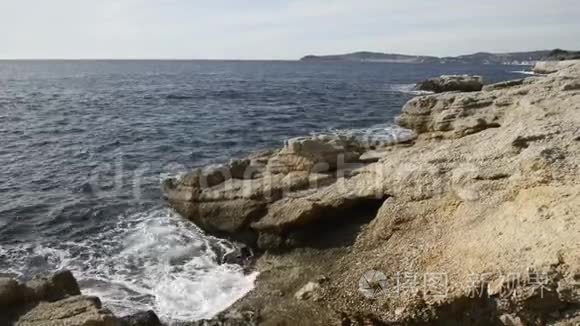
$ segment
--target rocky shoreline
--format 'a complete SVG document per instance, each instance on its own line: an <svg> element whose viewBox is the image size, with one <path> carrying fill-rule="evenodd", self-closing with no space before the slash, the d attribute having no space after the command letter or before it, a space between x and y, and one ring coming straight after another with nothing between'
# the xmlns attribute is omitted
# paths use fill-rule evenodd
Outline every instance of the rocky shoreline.
<svg viewBox="0 0 580 326"><path fill-rule="evenodd" d="M222 165L201 168L163 182L162 189L171 207L207 232L241 242L240 251L224 256L224 262L241 264L259 272L255 289L213 320L182 323L189 326L216 325L579 325L580 317L580 60L538 64L536 70L550 74L483 86L481 90L451 91L412 98L403 108L395 126L369 131L336 132L289 139L281 149L263 152ZM123 317L114 316L96 297L82 295L75 277L66 270L47 276L39 276L26 283L0 277L0 325L35 326L156 326L162 323L151 311ZM459 77L442 84L457 86L458 81L481 82L478 78Z"/></svg>
<svg viewBox="0 0 580 326"><path fill-rule="evenodd" d="M260 273L254 290L214 320L197 322L191 325L571 325L580 323L580 169L580 60L555 63L540 63L535 70L551 74L490 85L468 93L450 92L413 98L404 107L396 123L413 131L398 139L363 139L346 135L320 135L289 140L282 149L258 154L224 165L200 169L163 183L163 190L172 207L210 233L239 240L260 252L254 266Z"/></svg>
<svg viewBox="0 0 580 326"><path fill-rule="evenodd" d="M119 318L106 309L97 297L82 295L78 283L70 271L63 270L48 276L38 276L26 283L20 283L16 280L8 278L0 278L0 325L31 326L161 326L161 322L153 311L149 311Z"/></svg>

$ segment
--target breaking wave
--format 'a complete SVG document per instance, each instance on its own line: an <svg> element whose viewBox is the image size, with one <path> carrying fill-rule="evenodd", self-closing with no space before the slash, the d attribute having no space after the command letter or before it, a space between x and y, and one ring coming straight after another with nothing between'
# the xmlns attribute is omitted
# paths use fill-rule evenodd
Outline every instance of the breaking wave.
<svg viewBox="0 0 580 326"><path fill-rule="evenodd" d="M522 74L529 75L538 75L532 71L529 71L519 70L517 71L509 71L512 73Z"/></svg>
<svg viewBox="0 0 580 326"><path fill-rule="evenodd" d="M257 273L246 275L240 265L218 264L220 259L214 249L217 245L221 252L231 252L235 247L226 241L204 235L192 224L179 218L169 209L158 209L122 218L114 227L89 237L81 242L24 244L16 246L0 246L0 268L3 274L25 280L39 272L66 268L72 271L78 279L84 294L99 296L105 305L119 315L125 315L141 310L153 310L167 322L196 320L210 318L228 307L252 289Z"/></svg>
<svg viewBox="0 0 580 326"><path fill-rule="evenodd" d="M362 145L368 148L388 146L411 141L418 137L414 131L392 124L379 124L368 128L354 129L331 129L318 133L312 133L311 136L334 136L341 137L353 140Z"/></svg>
<svg viewBox="0 0 580 326"><path fill-rule="evenodd" d="M436 65L315 63L299 64L292 62L199 62L195 61L113 62L2 62L0 77L0 167L0 275L15 276L22 280L62 268L72 269L85 293L101 296L106 305L119 314L150 308L166 320L191 320L210 317L252 289L256 275L245 275L242 267L219 263L233 244L204 235L192 224L175 216L170 210L149 208L163 206L158 179L195 166L205 166L244 156L259 149L278 148L283 140L334 127L328 132L354 138L369 146L407 141L416 136L410 131L391 125L373 126L394 119L410 96L428 93L413 90L414 82L445 74L478 74L490 83L513 79L514 75L506 70L528 68L487 65Z"/></svg>
<svg viewBox="0 0 580 326"><path fill-rule="evenodd" d="M434 92L417 90L415 88L416 84L394 84L389 86L389 90L391 91L415 95L425 95L434 94Z"/></svg>

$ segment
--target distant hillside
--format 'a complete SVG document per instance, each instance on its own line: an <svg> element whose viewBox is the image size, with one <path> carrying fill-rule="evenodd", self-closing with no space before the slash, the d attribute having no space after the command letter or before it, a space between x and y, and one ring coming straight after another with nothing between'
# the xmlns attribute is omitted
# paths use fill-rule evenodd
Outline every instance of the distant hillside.
<svg viewBox="0 0 580 326"><path fill-rule="evenodd" d="M558 49L552 50L549 56L549 59L559 61L563 60L567 60L580 59L580 51L569 51Z"/></svg>
<svg viewBox="0 0 580 326"><path fill-rule="evenodd" d="M506 53L491 53L481 52L473 54L454 57L449 57L441 58L442 63L453 63L476 64L532 64L536 61L544 60L548 57L551 51L545 50L543 51L522 52Z"/></svg>
<svg viewBox="0 0 580 326"><path fill-rule="evenodd" d="M411 55L370 52L359 52L337 55L327 55L321 56L309 55L301 58L301 61L338 61L361 62L376 62L399 63L434 63L447 64L451 63L462 64L517 64L532 65L535 61L546 60L562 60L580 57L580 52L574 52L557 49L552 51L548 50L525 52L503 53L493 53L481 52L473 54L453 57L417 56Z"/></svg>
<svg viewBox="0 0 580 326"><path fill-rule="evenodd" d="M316 56L312 55L306 56L301 59L303 61L349 61L382 62L405 63L435 63L439 61L439 58L430 56L418 56L398 54L391 54L372 52L366 52L357 52L348 54L336 55Z"/></svg>

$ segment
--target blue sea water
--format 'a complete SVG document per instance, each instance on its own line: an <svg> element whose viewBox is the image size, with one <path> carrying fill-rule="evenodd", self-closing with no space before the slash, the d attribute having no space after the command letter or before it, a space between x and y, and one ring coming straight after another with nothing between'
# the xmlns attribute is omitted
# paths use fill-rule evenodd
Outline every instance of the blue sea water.
<svg viewBox="0 0 580 326"><path fill-rule="evenodd" d="M0 61L0 276L14 276L26 281L35 274L67 268L76 273L84 292L100 296L107 307L122 315L140 309L153 309L166 320L192 320L211 317L251 290L256 274L244 274L240 266L219 263L220 254L231 249L233 244L206 235L168 209L161 198L159 183L164 176L185 171L194 166L226 161L259 149L279 147L285 139L330 129L363 129L391 122L404 103L412 97L411 85L419 80L444 74L481 74L486 82L521 78L521 67L495 66L390 64L380 63L235 62L197 61Z"/></svg>

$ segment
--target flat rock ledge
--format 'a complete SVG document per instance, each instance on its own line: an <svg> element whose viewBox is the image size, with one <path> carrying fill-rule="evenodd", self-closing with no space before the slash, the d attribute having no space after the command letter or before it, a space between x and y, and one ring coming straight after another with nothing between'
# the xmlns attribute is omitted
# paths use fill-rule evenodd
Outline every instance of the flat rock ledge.
<svg viewBox="0 0 580 326"><path fill-rule="evenodd" d="M107 309L103 307L99 298L95 297L82 295L77 282L71 272L65 270L46 277L39 276L26 283L21 283L11 278L0 278L0 325L29 326L162 326L155 313L151 311L121 318L116 317Z"/></svg>
<svg viewBox="0 0 580 326"><path fill-rule="evenodd" d="M418 135L411 142L363 150L355 143L338 138L303 138L289 141L283 149L250 157L241 162L234 162L224 170L239 176L235 167L248 166L243 178L214 176L211 171L199 170L163 185L173 206L185 205L181 212L206 230L220 231L229 235L252 234L257 246L265 249L285 247L285 251L265 250L254 263L260 273L253 291L214 319L196 322L190 325L546 325L560 326L580 324L580 79L580 61L545 64L558 67L548 75L489 85L477 92L457 92L415 97L404 106L396 122ZM245 193L241 184L260 183Z"/></svg>

